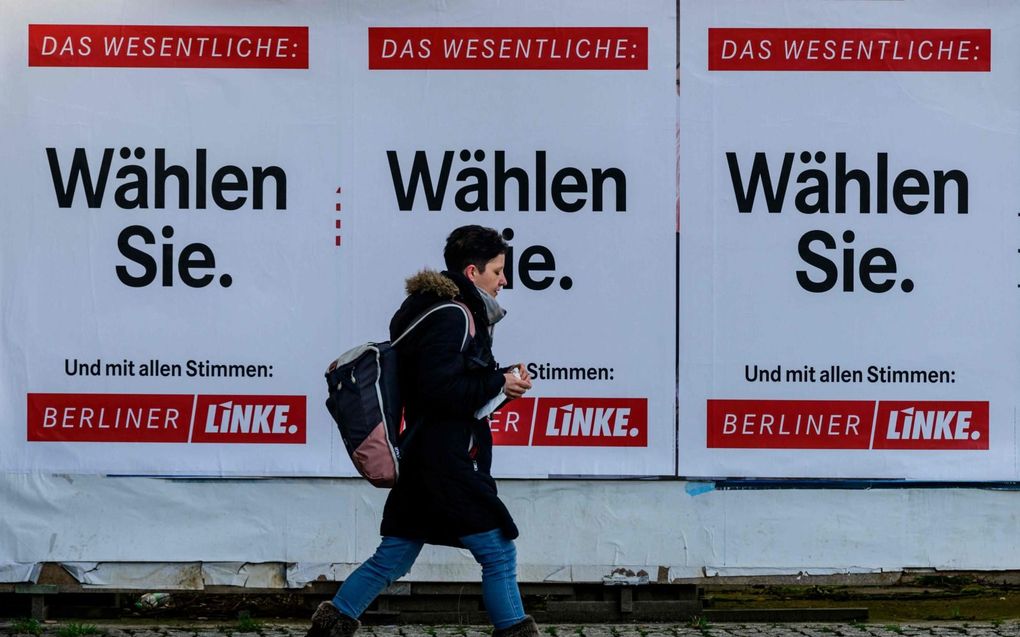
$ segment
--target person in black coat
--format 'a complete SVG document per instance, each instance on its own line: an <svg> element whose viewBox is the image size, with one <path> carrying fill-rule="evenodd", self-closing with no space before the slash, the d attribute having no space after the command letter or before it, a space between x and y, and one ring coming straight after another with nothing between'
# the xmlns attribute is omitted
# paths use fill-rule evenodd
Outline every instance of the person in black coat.
<svg viewBox="0 0 1020 637"><path fill-rule="evenodd" d="M383 589L408 571L425 543L468 548L482 567L483 600L494 627L494 637L538 637L537 625L524 611L516 581L516 553L513 542L519 532L510 514L498 496L496 484L490 474L493 442L485 408L522 396L532 385L524 364L501 368L492 355L492 336L496 323L506 315L495 299L506 280L503 272L507 245L496 230L473 225L458 228L449 235L444 252L446 272L423 271L407 279L407 297L390 322L391 341L421 320L397 346L401 396L404 400L406 429L398 481L386 500L381 527L382 541L374 555L353 572L331 601L321 603L313 616L308 637L351 637L360 624L357 619ZM460 306L427 311L452 299Z"/></svg>

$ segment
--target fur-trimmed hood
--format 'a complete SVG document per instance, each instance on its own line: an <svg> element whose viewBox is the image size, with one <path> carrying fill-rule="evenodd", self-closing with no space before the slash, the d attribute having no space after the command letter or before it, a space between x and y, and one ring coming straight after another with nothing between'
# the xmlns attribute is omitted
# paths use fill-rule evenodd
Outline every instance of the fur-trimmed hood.
<svg viewBox="0 0 1020 637"><path fill-rule="evenodd" d="M425 269L407 279L405 288L408 295L421 294L428 294L451 299L457 296L459 289L456 283L442 273L431 269Z"/></svg>

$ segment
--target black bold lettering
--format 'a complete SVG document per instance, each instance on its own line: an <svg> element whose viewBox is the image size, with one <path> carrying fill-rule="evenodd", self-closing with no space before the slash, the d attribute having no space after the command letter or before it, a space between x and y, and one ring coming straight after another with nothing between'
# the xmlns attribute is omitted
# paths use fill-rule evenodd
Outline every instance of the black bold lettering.
<svg viewBox="0 0 1020 637"><path fill-rule="evenodd" d="M606 179L612 179L614 183L616 196L615 205L616 211L623 212L627 211L626 194L626 177L624 172L617 168L611 168L607 169L593 169L593 180L592 207L593 211L603 211L603 203L605 183Z"/></svg>
<svg viewBox="0 0 1020 637"><path fill-rule="evenodd" d="M883 281L874 281L872 274L895 274L897 270L894 256L889 250L879 247L867 250L862 256L859 268L859 274L862 285L867 290L874 293L883 293L889 291L895 284L895 279L889 277ZM881 263L876 262L881 259Z"/></svg>
<svg viewBox="0 0 1020 637"><path fill-rule="evenodd" d="M152 283L155 279L157 268L156 260L143 250L130 246L130 240L135 237L140 237L145 245L151 245L155 243L155 237L149 229L143 226L133 225L124 229L118 237L118 247L121 254L129 260L142 266L144 272L139 276L132 276L127 267L122 265L116 266L116 273L119 280L125 285L132 287L143 287Z"/></svg>
<svg viewBox="0 0 1020 637"><path fill-rule="evenodd" d="M286 210L287 204L287 181L286 174L282 168L274 165L265 168L261 167L253 167L253 192L252 201L253 209L263 209L263 193L264 183L267 177L273 177L276 197L275 210Z"/></svg>
<svg viewBox="0 0 1020 637"><path fill-rule="evenodd" d="M835 249L836 245L833 237L825 231L819 230L813 230L804 234L798 244L798 252L803 261L807 264L815 267L823 272L825 276L821 281L815 282L808 275L807 270L798 270L795 275L801 287L807 291L815 293L825 292L832 289L838 278L837 266L830 259L812 251L811 244L816 241L820 241L826 249Z"/></svg>
<svg viewBox="0 0 1020 637"><path fill-rule="evenodd" d="M238 167L233 165L227 165L218 169L214 174L211 187L213 200L219 207L225 210L236 210L243 206L248 199L244 196L239 196L231 200L223 196L223 192L242 191L247 191L248 185L246 174ZM226 180L230 177L234 178L232 182Z"/></svg>
<svg viewBox="0 0 1020 637"><path fill-rule="evenodd" d="M86 201L89 208L101 208L106 183L113 154L113 148L106 148L103 153L103 158L96 183L92 181L87 157L84 148L80 147L75 149L66 181L62 179L57 152L55 148L49 147L46 152L56 197L59 207L68 208L72 206L79 178L81 177Z"/></svg>
<svg viewBox="0 0 1020 637"><path fill-rule="evenodd" d="M412 210L420 179L421 180L428 210L433 211L441 210L454 155L453 151L445 151L438 181L434 185L431 179L427 155L423 150L416 151L406 185L403 180L400 169L397 151L390 150L386 153L398 206L401 211L408 211Z"/></svg>
<svg viewBox="0 0 1020 637"><path fill-rule="evenodd" d="M574 194L579 193L586 193L588 188L584 174L576 168L569 167L558 170L553 177L551 188L551 194L554 205L559 209L568 212L575 212L581 210L587 201L585 197L578 197L572 202L567 202L563 197L564 193ZM565 183L567 179L572 179L574 183Z"/></svg>
<svg viewBox="0 0 1020 637"><path fill-rule="evenodd" d="M537 279L532 276L532 272L540 272L553 271L555 267L555 260L551 252L547 247L540 245L534 245L523 250L520 257L519 270L520 279L524 286L533 290L545 290L553 284L554 277L549 276ZM534 260L536 258L541 260Z"/></svg>
<svg viewBox="0 0 1020 637"><path fill-rule="evenodd" d="M748 213L752 212L759 181L762 185L767 209L771 213L777 213L781 212L790 173L794 158L794 153L785 153L777 188L773 189L773 184L768 167L767 155L763 152L756 152L747 185L744 189L736 153L727 151L726 156L733 189L737 204L738 211L742 213Z"/></svg>
<svg viewBox="0 0 1020 637"><path fill-rule="evenodd" d="M211 274L206 274L198 277L192 276L191 271L197 268L210 269L215 267L215 258L210 248L202 243L193 243L184 247L179 255L178 271L181 281L190 287L197 288L204 287L210 284L215 277Z"/></svg>

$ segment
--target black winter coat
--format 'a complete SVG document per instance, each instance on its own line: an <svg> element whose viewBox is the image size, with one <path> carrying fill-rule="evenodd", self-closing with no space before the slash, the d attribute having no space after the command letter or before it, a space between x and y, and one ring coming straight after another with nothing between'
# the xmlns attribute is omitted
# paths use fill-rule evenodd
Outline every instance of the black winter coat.
<svg viewBox="0 0 1020 637"><path fill-rule="evenodd" d="M470 308L476 329L466 351L460 351L465 329L464 313L449 308L431 314L397 346L401 390L410 437L402 452L399 481L386 500L380 534L422 540L428 543L461 547L458 537L500 528L508 539L515 539L519 533L508 511L498 497L496 484L491 476L492 436L487 420L474 418L474 413L501 391L505 379L492 354L489 324L480 294L473 284L461 274L426 270L407 280L408 296L390 323L391 340L399 335L431 305L454 298Z"/></svg>

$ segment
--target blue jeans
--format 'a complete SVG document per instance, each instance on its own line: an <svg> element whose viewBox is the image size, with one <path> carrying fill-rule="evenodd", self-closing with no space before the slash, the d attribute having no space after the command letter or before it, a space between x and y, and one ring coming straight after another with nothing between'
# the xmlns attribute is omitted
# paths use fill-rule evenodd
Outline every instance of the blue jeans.
<svg viewBox="0 0 1020 637"><path fill-rule="evenodd" d="M525 615L516 579L516 552L513 542L505 538L499 528L491 531L461 537L460 540L482 567L482 591L485 607L495 628L504 629L522 621ZM379 594L384 589L409 571L423 546L423 541L385 536L374 554L352 573L342 585L333 600L333 604L344 614L357 619Z"/></svg>

